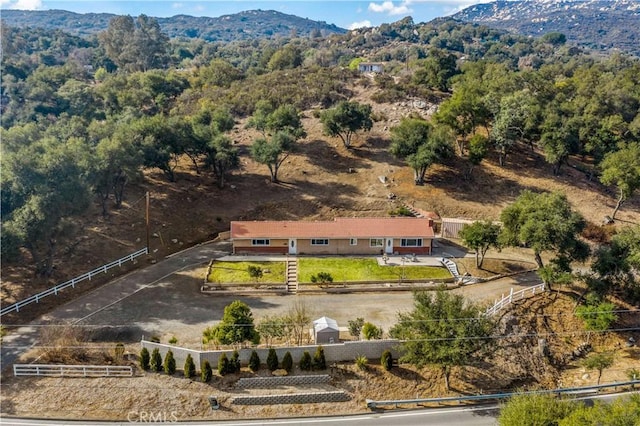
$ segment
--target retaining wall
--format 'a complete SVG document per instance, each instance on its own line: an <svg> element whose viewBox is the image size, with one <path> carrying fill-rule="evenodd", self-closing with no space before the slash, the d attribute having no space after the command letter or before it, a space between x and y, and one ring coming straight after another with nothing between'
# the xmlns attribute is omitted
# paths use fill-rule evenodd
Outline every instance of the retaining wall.
<svg viewBox="0 0 640 426"><path fill-rule="evenodd" d="M353 341L343 343L322 345L327 363L353 361L358 356L362 355L371 360L380 358L383 351L390 350L395 359L400 355L396 349L400 341L395 339L387 340ZM188 354L192 356L198 370L204 361L208 360L214 370L217 365L219 356L224 352L229 357L234 350L203 351L184 348L177 346L141 340L141 345L151 353L153 349L158 348L163 359L169 349L172 350L178 369L182 368ZM295 365L297 365L304 352L308 351L312 357L316 350L317 345L274 348L280 361L288 350L291 354ZM244 348L239 350L239 359L243 365L248 365L249 359L254 348ZM269 348L255 348L263 365L266 361Z"/></svg>
<svg viewBox="0 0 640 426"><path fill-rule="evenodd" d="M326 402L341 402L348 401L350 398L344 391L331 391L329 392L297 393L297 394L270 395L252 396L241 396L233 398L232 403L240 405L262 405L285 404L317 403Z"/></svg>
<svg viewBox="0 0 640 426"><path fill-rule="evenodd" d="M291 376L255 377L257 378L242 378L237 381L236 386L243 388L272 388L278 386L291 386L302 385L325 384L330 382L330 376L325 374L326 375L313 375Z"/></svg>

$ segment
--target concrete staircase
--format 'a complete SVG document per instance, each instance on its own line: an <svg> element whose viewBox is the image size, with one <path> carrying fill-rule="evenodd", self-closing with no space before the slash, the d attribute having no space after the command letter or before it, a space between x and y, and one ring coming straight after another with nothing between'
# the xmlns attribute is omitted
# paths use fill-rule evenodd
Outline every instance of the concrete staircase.
<svg viewBox="0 0 640 426"><path fill-rule="evenodd" d="M298 264L297 259L288 259L286 263L286 282L287 292L293 294L297 293L298 287Z"/></svg>
<svg viewBox="0 0 640 426"><path fill-rule="evenodd" d="M412 206L405 203L403 203L403 206L412 213L415 217L422 218L424 217L424 215Z"/></svg>
<svg viewBox="0 0 640 426"><path fill-rule="evenodd" d="M466 275L460 275L456 263L449 259L445 258L440 258L440 262L447 268L454 278L455 278L456 282L460 282L463 284L470 284L478 282L478 279L474 277Z"/></svg>

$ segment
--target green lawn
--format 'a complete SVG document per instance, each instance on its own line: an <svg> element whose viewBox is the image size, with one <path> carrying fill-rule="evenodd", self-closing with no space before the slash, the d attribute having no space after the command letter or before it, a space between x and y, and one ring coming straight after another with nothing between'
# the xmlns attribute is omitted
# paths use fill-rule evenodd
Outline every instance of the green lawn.
<svg viewBox="0 0 640 426"><path fill-rule="evenodd" d="M263 273L263 277L256 282L260 283L285 283L285 262L222 262L214 261L211 271L206 280L211 283L218 283L222 284L229 283L252 283L257 281L248 274L248 266L251 265L259 267L264 271L270 269L270 273Z"/></svg>
<svg viewBox="0 0 640 426"><path fill-rule="evenodd" d="M404 279L442 279L451 278L450 274L445 268L426 266L379 266L375 258L354 258L329 257L325 258L300 258L298 262L298 275L300 283L311 282L311 276L321 272L328 272L333 278L334 282L399 280L404 270Z"/></svg>

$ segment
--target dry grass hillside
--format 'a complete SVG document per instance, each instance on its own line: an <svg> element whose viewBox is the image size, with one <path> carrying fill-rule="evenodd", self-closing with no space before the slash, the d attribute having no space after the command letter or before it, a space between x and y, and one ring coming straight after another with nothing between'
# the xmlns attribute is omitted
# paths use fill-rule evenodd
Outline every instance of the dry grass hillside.
<svg viewBox="0 0 640 426"><path fill-rule="evenodd" d="M411 112L426 115L426 109L415 108L412 102L393 104L371 104L378 118L371 132L358 134L351 149L346 149L338 138L330 138L322 134L322 126L311 111L305 111L303 121L309 137L300 143L299 150L285 161L279 175L281 184L270 183L267 167L256 163L249 157L249 146L258 135L240 122L230 134L241 152L241 168L234 172L223 189L218 188L211 172L196 174L191 163L185 159L178 167L177 182L168 182L159 170L146 170L144 180L128 187L124 206L118 210L112 209L108 217L103 217L97 202L77 224L78 232L61 245L53 277L46 281L34 278L27 256L19 265L2 264L2 299L4 305L18 300L143 247L145 240L145 191L151 194L151 227L154 234L150 245L156 259L194 244L214 238L218 232L227 230L232 219L324 219L339 216L380 216L404 202L447 217L493 218L524 189L562 191L589 222L599 225L605 215L610 214L614 205L614 194L573 167L563 167L561 176L555 177L541 155L524 148L508 157L505 168L499 167L495 158L490 158L474 171L474 178L470 182L463 179L463 159L457 158L429 170L426 186L413 185L412 170L388 153L389 129ZM640 202L637 197L628 202L619 214L618 224L640 223ZM369 102L367 89L354 87L355 99ZM94 282L77 291L85 291L100 282ZM380 176L388 178L384 185ZM63 297L75 297L71 292Z"/></svg>

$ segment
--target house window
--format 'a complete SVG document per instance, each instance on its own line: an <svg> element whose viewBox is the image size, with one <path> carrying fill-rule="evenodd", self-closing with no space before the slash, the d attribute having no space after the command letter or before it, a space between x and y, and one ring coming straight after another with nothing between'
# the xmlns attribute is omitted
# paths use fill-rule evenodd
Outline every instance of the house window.
<svg viewBox="0 0 640 426"><path fill-rule="evenodd" d="M329 240L327 239L312 239L311 241L311 245L314 246L324 246L329 245Z"/></svg>
<svg viewBox="0 0 640 426"><path fill-rule="evenodd" d="M423 240L420 238L408 238L406 239L402 239L401 242L401 247L422 247Z"/></svg>
<svg viewBox="0 0 640 426"><path fill-rule="evenodd" d="M269 246L270 244L270 240L268 239L253 239L252 242L252 246Z"/></svg>
<svg viewBox="0 0 640 426"><path fill-rule="evenodd" d="M357 238L351 238L350 241L350 245L353 246L357 245Z"/></svg>
<svg viewBox="0 0 640 426"><path fill-rule="evenodd" d="M381 238L373 238L371 239L370 240L370 247L383 247L384 245L383 239Z"/></svg>

